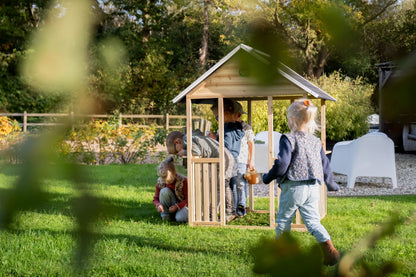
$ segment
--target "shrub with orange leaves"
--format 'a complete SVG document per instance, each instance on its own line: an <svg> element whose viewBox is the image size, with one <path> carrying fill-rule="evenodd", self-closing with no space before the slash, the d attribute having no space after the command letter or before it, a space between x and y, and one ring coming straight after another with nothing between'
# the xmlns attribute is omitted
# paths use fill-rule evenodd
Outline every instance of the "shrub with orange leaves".
<svg viewBox="0 0 416 277"><path fill-rule="evenodd" d="M22 136L21 128L16 120L12 120L9 118L5 116L1 116L0 119L0 150L3 150L19 142Z"/></svg>

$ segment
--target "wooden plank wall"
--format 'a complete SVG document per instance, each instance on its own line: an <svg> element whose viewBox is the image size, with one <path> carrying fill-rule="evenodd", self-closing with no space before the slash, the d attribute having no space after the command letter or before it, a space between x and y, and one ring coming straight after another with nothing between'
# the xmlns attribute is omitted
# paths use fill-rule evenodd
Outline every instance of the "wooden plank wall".
<svg viewBox="0 0 416 277"><path fill-rule="evenodd" d="M193 208L192 214L194 214L195 218L191 225L220 225L221 222L219 214L220 210L219 199L220 188L219 187L219 169L218 162L214 162L211 160L219 160L217 159L213 159L193 158L192 164L194 175L193 183L194 185L193 195L188 195L188 201L192 201L191 205L188 206ZM208 160L212 162L205 162Z"/></svg>

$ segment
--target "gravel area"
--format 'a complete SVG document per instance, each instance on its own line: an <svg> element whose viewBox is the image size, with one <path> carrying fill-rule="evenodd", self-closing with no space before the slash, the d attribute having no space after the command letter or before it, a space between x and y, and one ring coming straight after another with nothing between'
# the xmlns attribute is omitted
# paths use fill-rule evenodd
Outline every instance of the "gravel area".
<svg viewBox="0 0 416 277"><path fill-rule="evenodd" d="M340 186L340 191L336 192L328 192L328 196L357 196L380 195L403 195L416 194L416 154L395 154L396 162L396 170L398 187L394 189L392 187L391 178L371 177L357 177L354 188L346 188L347 179L346 175L335 175L335 180ZM254 197L264 197L268 196L269 189L269 185L261 184L253 185ZM277 191L275 187L275 194L277 197Z"/></svg>

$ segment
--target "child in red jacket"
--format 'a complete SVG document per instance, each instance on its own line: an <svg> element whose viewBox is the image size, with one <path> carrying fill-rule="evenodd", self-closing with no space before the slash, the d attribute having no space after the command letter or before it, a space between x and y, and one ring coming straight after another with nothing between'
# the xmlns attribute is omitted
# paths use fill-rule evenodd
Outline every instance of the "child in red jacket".
<svg viewBox="0 0 416 277"><path fill-rule="evenodd" d="M157 183L153 202L157 210L161 214L162 220L170 220L180 222L188 222L188 208L187 185L187 178L184 176L176 172L176 170L173 157L169 157L159 165L157 170L159 177Z"/></svg>

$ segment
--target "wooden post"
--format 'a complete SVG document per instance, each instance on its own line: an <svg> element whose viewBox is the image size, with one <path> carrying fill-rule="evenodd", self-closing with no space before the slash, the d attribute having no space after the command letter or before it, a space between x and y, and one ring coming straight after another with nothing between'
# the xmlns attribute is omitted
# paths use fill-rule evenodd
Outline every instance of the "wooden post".
<svg viewBox="0 0 416 277"><path fill-rule="evenodd" d="M202 180L201 171L201 164L199 163L194 163L194 185L195 189L194 194L195 214L195 221L200 223L201 219L201 209L202 205L201 184L201 178ZM188 153L192 152L190 148L187 149Z"/></svg>
<svg viewBox="0 0 416 277"><path fill-rule="evenodd" d="M28 112L24 111L23 120L23 132L27 132L27 113Z"/></svg>
<svg viewBox="0 0 416 277"><path fill-rule="evenodd" d="M325 100L323 99L321 99L321 141L324 151L326 151L326 107Z"/></svg>
<svg viewBox="0 0 416 277"><path fill-rule="evenodd" d="M225 202L225 174L224 151L224 107L223 98L221 97L219 98L218 99L218 117L219 123L218 121L219 127L219 156L220 164L219 162L220 170L219 178L220 190L220 217L221 223L220 221L221 226L225 226L226 225Z"/></svg>
<svg viewBox="0 0 416 277"><path fill-rule="evenodd" d="M73 131L74 129L74 113L72 110L70 113L71 130Z"/></svg>
<svg viewBox="0 0 416 277"><path fill-rule="evenodd" d="M210 218L209 217L210 204L209 193L210 190L209 169L210 164L208 163L203 163L203 169L202 167L203 173L203 181L202 185L203 193L203 220L205 221L209 221Z"/></svg>
<svg viewBox="0 0 416 277"><path fill-rule="evenodd" d="M166 117L166 131L169 132L169 115L167 112Z"/></svg>
<svg viewBox="0 0 416 277"><path fill-rule="evenodd" d="M272 168L274 162L273 153L274 149L273 134L273 98L272 96L268 96L268 148L269 168ZM270 227L273 227L275 223L275 207L274 190L274 186L275 182L270 182L269 187L269 201L270 223Z"/></svg>
<svg viewBox="0 0 416 277"><path fill-rule="evenodd" d="M216 163L212 163L211 166L211 198L212 196L211 203L211 207L212 221L217 221L217 212L218 214L217 207L217 194L218 182L217 165Z"/></svg>
<svg viewBox="0 0 416 277"><path fill-rule="evenodd" d="M249 100L247 102L247 114L248 118L247 122L251 127L252 125L252 102L253 101Z"/></svg>
<svg viewBox="0 0 416 277"><path fill-rule="evenodd" d="M188 180L191 182L188 186L188 222L189 226L194 226L195 218L194 208L195 206L194 183L194 174L192 162L192 104L191 100L187 95L186 100L186 124L187 134L186 132L187 140L187 176Z"/></svg>
<svg viewBox="0 0 416 277"><path fill-rule="evenodd" d="M254 196L253 189L253 185L247 184L248 185L249 193L249 204L248 202L249 211L253 211L254 209L254 199L253 194ZM247 102L247 112L248 118L247 122L251 127L252 125L252 102L253 101L249 100ZM253 144L253 155L255 147ZM254 157L253 158L254 160Z"/></svg>
<svg viewBox="0 0 416 277"><path fill-rule="evenodd" d="M118 127L121 128L122 126L122 116L123 118L122 113L120 113L119 116Z"/></svg>

